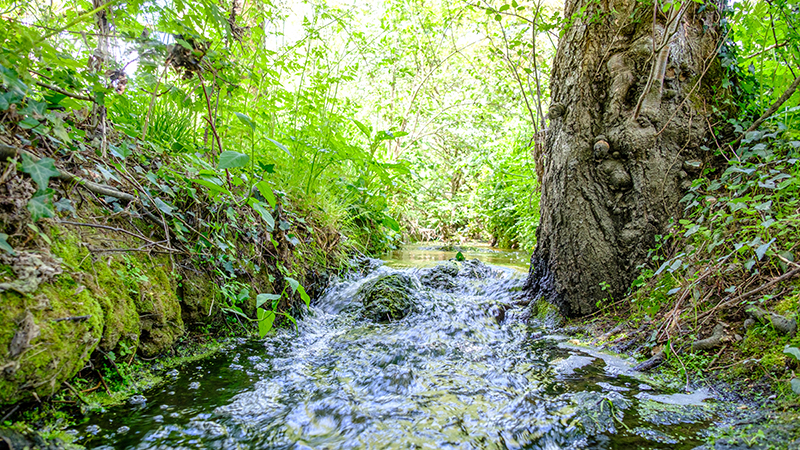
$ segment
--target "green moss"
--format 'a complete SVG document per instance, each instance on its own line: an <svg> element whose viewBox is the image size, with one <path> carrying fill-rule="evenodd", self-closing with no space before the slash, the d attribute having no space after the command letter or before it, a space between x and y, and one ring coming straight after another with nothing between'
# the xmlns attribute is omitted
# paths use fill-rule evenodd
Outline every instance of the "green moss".
<svg viewBox="0 0 800 450"><path fill-rule="evenodd" d="M151 260L149 264L144 264L141 260L130 263L139 269L144 276L140 280L138 288L138 294L135 304L142 320L142 333L140 343L140 350L147 356L152 356L161 353L171 347L184 332L184 325L181 314L181 307L178 299L175 294L174 281L171 275L170 262L165 258ZM131 270L130 264L127 269Z"/></svg>
<svg viewBox="0 0 800 450"><path fill-rule="evenodd" d="M557 307L546 301L541 299L534 302L532 312L535 318L543 323L549 328L557 328L563 323L563 319Z"/></svg>
<svg viewBox="0 0 800 450"><path fill-rule="evenodd" d="M118 271L125 270L125 266L112 257L103 258L95 260L88 250L84 249L75 235L62 229L55 238L51 250L55 256L60 257L68 268L79 273L92 295L100 305L104 312L105 322L103 337L100 343L100 347L104 352L113 351L121 341L135 348L140 334L140 325L139 316L134 301L129 294L124 282Z"/></svg>
<svg viewBox="0 0 800 450"><path fill-rule="evenodd" d="M34 295L23 296L12 292L0 292L0 303L4 305L0 310L0 323L10 324L0 328L0 346L3 352L0 356L0 367L4 367L4 376L0 378L0 403L11 403L25 399L35 392L40 398L50 396L58 390L63 382L69 379L84 366L102 337L104 318L103 310L86 289L79 285L68 275L62 275L54 282L46 284ZM29 313L38 332L29 333L32 338L19 355L11 357L9 345L24 319ZM88 319L76 320L55 320L88 315Z"/></svg>
<svg viewBox="0 0 800 450"><path fill-rule="evenodd" d="M218 288L211 278L205 273L193 273L178 283L177 291L182 305L182 316L184 323L195 325L205 325L210 323L213 317L211 314L214 301L215 294L218 290Z"/></svg>
<svg viewBox="0 0 800 450"><path fill-rule="evenodd" d="M413 279L404 274L389 274L374 279L363 284L357 293L362 300L363 307L362 314L368 319L378 322L387 322L399 320L416 309L411 292L414 287Z"/></svg>

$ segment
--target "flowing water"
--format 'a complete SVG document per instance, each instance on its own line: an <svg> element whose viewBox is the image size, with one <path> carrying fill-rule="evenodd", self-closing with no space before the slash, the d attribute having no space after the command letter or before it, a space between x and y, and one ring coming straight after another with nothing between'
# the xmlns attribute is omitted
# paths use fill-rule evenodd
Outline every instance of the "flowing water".
<svg viewBox="0 0 800 450"><path fill-rule="evenodd" d="M481 270L461 271L452 284L441 289L422 286L420 260L431 263L450 256L445 252L417 247L395 254L389 262L366 275L334 283L294 330L283 330L264 340L231 343L226 351L167 374L170 382L125 405L91 417L88 422L75 429L80 443L90 448L178 449L210 448L229 449L379 449L434 448L626 449L631 448L690 449L699 443L698 434L713 418L713 401L705 400L702 392L691 395L660 392L638 379L627 360L572 345L562 337L550 336L546 321L528 316L527 309L512 307L525 276L521 253L493 253L476 247L463 254L506 265L471 265ZM401 320L386 324L368 323L354 314L353 302L363 282L396 271L413 276L419 310ZM508 309L502 321L496 311Z"/></svg>

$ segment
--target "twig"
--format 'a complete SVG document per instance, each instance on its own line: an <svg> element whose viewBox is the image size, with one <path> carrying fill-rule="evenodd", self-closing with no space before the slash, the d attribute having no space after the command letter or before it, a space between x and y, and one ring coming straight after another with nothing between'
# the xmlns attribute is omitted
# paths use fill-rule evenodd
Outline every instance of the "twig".
<svg viewBox="0 0 800 450"><path fill-rule="evenodd" d="M716 311L717 309L729 306L771 287L780 282L791 278L799 274L800 274L800 268L796 268L782 275L759 287L729 300L723 301L713 308L698 316L698 319L702 318Z"/></svg>
<svg viewBox="0 0 800 450"><path fill-rule="evenodd" d="M66 385L81 402L88 405L87 401L83 399L78 390L75 389L69 382L65 381L64 380L64 385Z"/></svg>
<svg viewBox="0 0 800 450"><path fill-rule="evenodd" d="M102 386L102 382L98 382L96 386L92 388L87 389L80 391L83 393L87 393L92 392Z"/></svg>
<svg viewBox="0 0 800 450"><path fill-rule="evenodd" d="M70 92L63 89L57 86L46 83L40 81L36 81L35 84L39 86L72 98L93 102L95 102L95 100L87 96Z"/></svg>
<svg viewBox="0 0 800 450"><path fill-rule="evenodd" d="M101 382L105 389L108 395L111 396L112 394L108 386L105 381L105 380L102 374L98 371L96 371L100 378Z"/></svg>
<svg viewBox="0 0 800 450"><path fill-rule="evenodd" d="M51 322L72 321L84 321L89 319L93 316L91 315L85 315L81 316L77 316L65 317L51 320Z"/></svg>
<svg viewBox="0 0 800 450"><path fill-rule="evenodd" d="M5 415L1 420L0 418L0 423L3 423L9 418L20 408L21 404L19 403L17 403L12 410Z"/></svg>
<svg viewBox="0 0 800 450"><path fill-rule="evenodd" d="M103 229L111 231L123 233L147 242L148 244L157 246L169 252L173 252L180 253L179 251L163 246L158 243L136 233L134 233L124 229L98 224L85 223L62 220L59 220L57 223L68 225L88 227Z"/></svg>

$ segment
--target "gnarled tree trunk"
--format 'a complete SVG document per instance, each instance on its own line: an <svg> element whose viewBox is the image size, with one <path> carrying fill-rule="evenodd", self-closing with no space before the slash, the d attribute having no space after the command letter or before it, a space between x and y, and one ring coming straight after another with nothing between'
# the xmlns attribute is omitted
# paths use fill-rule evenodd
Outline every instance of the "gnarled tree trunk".
<svg viewBox="0 0 800 450"><path fill-rule="evenodd" d="M703 149L710 137L710 121L721 74L717 59L720 13L716 4L701 4L686 0L681 3L651 3L628 0L566 0L565 17L572 18L559 43L551 79L552 100L545 149L545 166L542 182L541 221L527 285L531 295L551 301L570 317L595 312L599 301L623 297L655 241L654 236L664 233L681 209L679 202L711 152Z"/></svg>

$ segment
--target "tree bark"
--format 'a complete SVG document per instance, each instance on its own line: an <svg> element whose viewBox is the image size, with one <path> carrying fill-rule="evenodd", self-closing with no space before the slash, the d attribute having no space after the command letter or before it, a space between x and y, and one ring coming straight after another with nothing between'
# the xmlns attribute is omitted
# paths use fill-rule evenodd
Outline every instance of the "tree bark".
<svg viewBox="0 0 800 450"><path fill-rule="evenodd" d="M718 91L721 70L717 58L720 14L716 4L687 2L654 4L629 0L566 0L565 17L571 18L558 44L551 80L550 126L546 133L540 224L526 288L531 295L552 302L567 316L580 316L596 311L600 302L616 300L624 296L651 248L655 248L655 236L666 233L672 220L682 211L679 202L704 164L711 160L712 152L703 149L709 138L709 121Z"/></svg>

